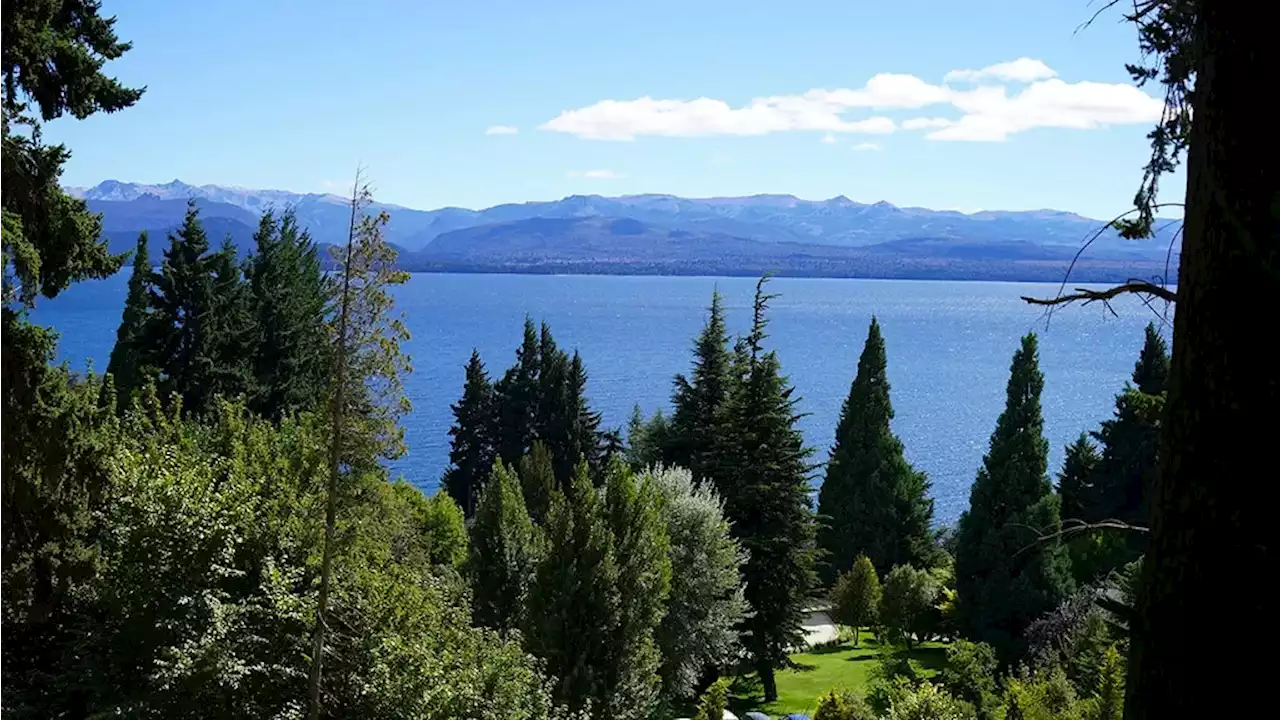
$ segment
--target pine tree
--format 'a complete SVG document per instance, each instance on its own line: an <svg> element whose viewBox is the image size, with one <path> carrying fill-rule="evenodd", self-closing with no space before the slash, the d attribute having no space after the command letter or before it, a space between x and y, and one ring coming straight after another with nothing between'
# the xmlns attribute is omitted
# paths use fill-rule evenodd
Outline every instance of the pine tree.
<svg viewBox="0 0 1280 720"><path fill-rule="evenodd" d="M518 480L513 471L499 463L493 463L491 477L480 494L471 533L471 553L468 571L471 580L473 618L477 625L500 630L518 629L524 626L524 613L527 597L541 556L540 533L529 516Z"/></svg>
<svg viewBox="0 0 1280 720"><path fill-rule="evenodd" d="M674 382L673 410L664 458L665 464L689 468L697 479L710 479L719 484L720 455L723 449L719 440L725 407L733 387L732 369L733 357L730 352L721 294L717 290L713 294L707 321L694 346L694 361L691 376L677 375Z"/></svg>
<svg viewBox="0 0 1280 720"><path fill-rule="evenodd" d="M1147 325L1144 344L1129 384L1116 396L1114 415L1092 434L1100 448L1092 468L1081 484L1073 476L1079 468L1065 468L1060 491L1064 504L1063 517L1090 523L1114 521L1146 528L1150 523L1149 499L1156 482L1160 425L1169 360L1166 343L1152 323ZM1089 582L1138 558L1145 551L1145 534L1108 528L1085 533L1071 544L1073 563L1078 581Z"/></svg>
<svg viewBox="0 0 1280 720"><path fill-rule="evenodd" d="M342 481L354 473L377 466L378 458L394 459L404 453L403 430L397 420L411 409L403 389L403 376L412 370L407 356L402 353L399 345L410 338L401 316L394 315L394 300L388 288L408 281L408 274L395 268L396 251L386 242L383 231L390 219L385 210L374 217L364 213L373 200L370 192L357 175L350 203L350 229L346 247L333 249L339 277L333 288L336 312L329 325L333 364L328 400L329 445L328 476L325 492L325 524L319 593L312 639L309 687L309 717L318 720L322 710L323 663L326 654L325 633L336 540L337 510L343 496L351 494Z"/></svg>
<svg viewBox="0 0 1280 720"><path fill-rule="evenodd" d="M935 553L931 530L934 503L928 496L929 484L924 474L912 468L903 455L903 444L889 429L893 414L886 371L887 362L884 343L877 320L873 317L858 365L858 371L841 411L826 476L819 493L819 514L825 522L819 531L819 546L827 552L826 577L828 583L850 567L855 555L866 554L881 575L898 565L929 566Z"/></svg>
<svg viewBox="0 0 1280 720"><path fill-rule="evenodd" d="M212 311L207 328L211 334L210 350L213 361L212 393L229 399L251 395L254 387L252 360L257 344L257 328L252 309L249 287L244 278L242 268L237 261L236 250L229 236L217 252L208 258L212 281Z"/></svg>
<svg viewBox="0 0 1280 720"><path fill-rule="evenodd" d="M804 610L815 584L814 520L811 508L808 459L812 451L805 447L797 426L796 399L774 352L764 350L767 305L772 296L764 292L765 277L756 287L752 329L735 353L743 378L732 394L727 411L728 433L718 438L733 463L722 480L727 512L749 558L743 571L748 601L753 613L744 624L745 646L763 682L766 703L777 699L774 669L787 666L789 650L801 641Z"/></svg>
<svg viewBox="0 0 1280 720"><path fill-rule="evenodd" d="M535 436L535 423L539 390L540 351L538 331L530 317L525 317L523 342L517 352L516 364L508 369L495 388L495 398L497 425L496 447L499 458L505 463L515 465L530 448Z"/></svg>
<svg viewBox="0 0 1280 720"><path fill-rule="evenodd" d="M624 454L629 465L635 470L640 471L660 464L663 458L662 453L667 443L668 429L667 419L659 408L647 420L638 404L634 408L628 422L626 444Z"/></svg>
<svg viewBox="0 0 1280 720"><path fill-rule="evenodd" d="M145 361L146 351L144 345L149 312L148 291L152 270L148 249L148 234L144 231L139 236L134 254L132 271L121 321L106 372L113 377L118 406L121 410L131 404L135 393L153 373L148 368Z"/></svg>
<svg viewBox="0 0 1280 720"><path fill-rule="evenodd" d="M252 310L257 324L257 344L253 357L256 392L251 405L260 415L277 420L289 413L317 407L324 399L323 392L332 363L326 333L329 291L316 246L307 232L299 229L294 210L288 209L277 218L270 210L262 216L255 238L256 247L246 270L250 285Z"/></svg>
<svg viewBox="0 0 1280 720"><path fill-rule="evenodd" d="M1114 417L1104 422L1094 437L1100 444L1101 454L1094 476L1094 493L1084 518L1092 522L1109 519L1145 526L1149 525L1148 496L1154 486L1158 463L1159 417L1162 412L1169 360L1165 342L1152 324L1146 327L1145 342L1132 376L1133 385L1127 385L1116 398ZM1135 557L1129 557L1118 564L1130 561Z"/></svg>
<svg viewBox="0 0 1280 720"><path fill-rule="evenodd" d="M613 540L618 572L618 623L611 647L612 655L606 682L610 688L608 705L602 709L608 718L648 718L658 699L662 683L658 673L661 657L656 639L659 626L666 613L671 583L672 566L669 554L669 539L661 513L662 498L653 482L647 479L640 483L618 458L606 470L605 511Z"/></svg>
<svg viewBox="0 0 1280 720"><path fill-rule="evenodd" d="M146 332L147 362L156 368L159 374L159 391L162 398L179 398L185 411L202 413L212 399L216 384L215 334L212 329L215 306L215 300L208 239L194 201L189 202L182 226L168 235L170 243L159 272L152 275L150 298L151 310Z"/></svg>
<svg viewBox="0 0 1280 720"><path fill-rule="evenodd" d="M612 647L621 626L618 587L619 572L613 540L599 495L592 485L584 462L577 467L566 497L555 490L546 522L547 540L545 559L540 563L528 601L526 637L528 651L544 661L547 674L553 679L555 700L576 711L591 705L597 717L605 717L605 709L611 707L611 679L617 677L611 667L611 660L628 649Z"/></svg>
<svg viewBox="0 0 1280 720"><path fill-rule="evenodd" d="M450 465L443 477L444 487L469 517L475 514L477 497L493 468L495 454L494 431L493 389L478 352L474 349L465 370L466 377L462 398L452 406L454 423L449 432L451 438Z"/></svg>
<svg viewBox="0 0 1280 720"><path fill-rule="evenodd" d="M600 429L602 418L600 413L592 410L588 404L586 395L587 375L584 363L576 349L569 363L565 384L566 407L571 418L568 451L576 461L581 459L586 461L594 479L598 485L602 482L607 459L603 439L603 434Z"/></svg>
<svg viewBox="0 0 1280 720"><path fill-rule="evenodd" d="M561 493L560 484L556 479L551 456L544 443L535 440L529 453L520 460L519 477L525 500L530 516L537 525L544 526L548 517L554 498Z"/></svg>
<svg viewBox="0 0 1280 720"><path fill-rule="evenodd" d="M1091 442L1087 433L1081 433L1077 440L1066 447L1063 469L1059 477L1058 490L1061 500L1061 516L1064 521L1072 520L1083 521L1091 512L1090 506L1095 472L1099 459L1096 445Z"/></svg>
<svg viewBox="0 0 1280 720"><path fill-rule="evenodd" d="M1047 476L1047 442L1044 437L1040 398L1044 378L1038 367L1037 336L1028 334L1013 357L1005 410L1000 416L970 495L970 507L960 518L956 548L957 619L963 632L971 639L991 644L1006 662L1016 658L1022 650L1021 632L1029 623L1059 603L1071 587L1065 548L1053 538L1060 527L1059 506Z"/></svg>

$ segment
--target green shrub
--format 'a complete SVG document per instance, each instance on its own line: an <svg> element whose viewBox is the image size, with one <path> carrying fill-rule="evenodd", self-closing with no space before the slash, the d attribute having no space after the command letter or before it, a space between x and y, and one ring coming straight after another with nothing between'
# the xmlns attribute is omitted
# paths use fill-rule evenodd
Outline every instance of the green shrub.
<svg viewBox="0 0 1280 720"><path fill-rule="evenodd" d="M868 705L857 695L850 693L831 690L820 699L817 709L812 720L875 720L875 715Z"/></svg>

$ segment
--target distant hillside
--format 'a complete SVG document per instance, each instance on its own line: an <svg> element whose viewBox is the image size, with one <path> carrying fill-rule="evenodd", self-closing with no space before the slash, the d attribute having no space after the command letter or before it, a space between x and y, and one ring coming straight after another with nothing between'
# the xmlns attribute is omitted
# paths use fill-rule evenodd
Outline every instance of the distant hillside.
<svg viewBox="0 0 1280 720"><path fill-rule="evenodd" d="M787 274L1010 279L1057 279L1085 240L1105 223L1057 210L965 213L898 207L886 202L863 204L841 197L815 202L784 195L691 199L667 195L569 196L557 201L500 205L481 210L450 208L426 211L391 205L375 206L389 213L388 241L403 249L402 265L411 270L566 272L622 272L751 274L768 269ZM105 231L114 250L132 249L138 230L152 232L154 253L160 253L166 232L180 224L188 198L195 198L215 244L228 234L242 251L248 251L258 215L265 209L291 207L319 244L336 244L345 241L348 219L346 200L336 195L191 185L176 181L159 185L107 181L92 188L71 190L104 216ZM1108 230L1096 239L1077 265L1106 279L1142 276L1176 272L1178 247L1169 248L1176 226L1162 222L1162 235L1151 241L1124 241Z"/></svg>

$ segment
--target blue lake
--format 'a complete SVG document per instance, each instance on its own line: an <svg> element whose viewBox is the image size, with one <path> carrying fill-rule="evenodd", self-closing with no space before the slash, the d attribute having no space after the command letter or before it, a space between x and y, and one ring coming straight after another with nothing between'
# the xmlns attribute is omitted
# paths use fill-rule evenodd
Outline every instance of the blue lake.
<svg viewBox="0 0 1280 720"><path fill-rule="evenodd" d="M1161 319L1134 298L1113 303L1116 316L1098 306L1064 308L1048 319L1043 310L1021 302L1021 295L1053 296L1057 284L777 278L768 287L781 296L773 302L767 344L776 349L808 415L800 422L808 442L818 449L814 460L825 460L839 410L853 376L871 315L878 316L886 340L896 431L905 443L908 458L931 477L938 521L952 523L967 505L969 489L1002 406L1010 361L1020 336L1031 330L1040 334L1040 362L1046 378L1042 401L1054 475L1060 466L1064 445L1111 414L1113 398L1132 372L1147 321ZM513 362L525 314L550 323L559 345L580 350L590 375L589 396L610 427L623 425L635 403L647 411L668 406L673 374L688 370L693 339L701 327L713 288L724 293L731 331L746 331L755 281L749 278L417 274L396 294L413 336L407 348L416 366L406 385L415 410L405 420L409 452L394 469L423 490L433 491L447 462L451 404L460 395L464 363L477 347L494 378ZM77 284L56 300L43 302L32 317L61 331L59 357L76 369L105 367L120 316L128 272L107 280Z"/></svg>

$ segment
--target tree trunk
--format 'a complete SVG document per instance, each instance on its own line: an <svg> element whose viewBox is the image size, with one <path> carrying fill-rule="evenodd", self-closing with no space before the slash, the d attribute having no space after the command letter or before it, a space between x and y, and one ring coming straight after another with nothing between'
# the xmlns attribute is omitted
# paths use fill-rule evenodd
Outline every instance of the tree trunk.
<svg viewBox="0 0 1280 720"><path fill-rule="evenodd" d="M764 695L764 702L768 703L777 701L778 695L774 667L769 663L760 663L757 671L763 685Z"/></svg>
<svg viewBox="0 0 1280 720"><path fill-rule="evenodd" d="M854 647L858 647L860 639L860 626L853 626L854 632Z"/></svg>
<svg viewBox="0 0 1280 720"><path fill-rule="evenodd" d="M1280 172L1275 115L1259 106L1261 88L1273 82L1280 60L1273 25L1264 19L1261 4L1199 0L1193 121L1187 158L1186 214L1173 341L1171 375L1162 432L1160 475L1154 492L1150 544L1143 569L1133 633L1125 717L1134 720L1180 717L1245 717L1269 685L1270 667L1254 658L1260 642L1255 628L1271 626L1275 603L1270 584L1276 562L1269 548L1276 509L1275 450L1280 434L1280 366L1271 347L1280 324ZM1213 661L1187 644L1186 628L1205 624L1214 633Z"/></svg>

